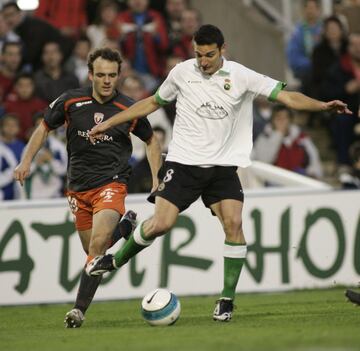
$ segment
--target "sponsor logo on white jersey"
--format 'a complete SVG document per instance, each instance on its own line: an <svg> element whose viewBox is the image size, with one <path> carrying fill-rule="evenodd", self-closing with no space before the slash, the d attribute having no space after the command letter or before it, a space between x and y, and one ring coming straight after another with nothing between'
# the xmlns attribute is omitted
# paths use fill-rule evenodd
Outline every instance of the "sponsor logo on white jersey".
<svg viewBox="0 0 360 351"><path fill-rule="evenodd" d="M208 101L210 102L203 103L196 111L197 115L198 115L203 118L210 119L223 119L227 117L228 113L224 108L213 101Z"/></svg>

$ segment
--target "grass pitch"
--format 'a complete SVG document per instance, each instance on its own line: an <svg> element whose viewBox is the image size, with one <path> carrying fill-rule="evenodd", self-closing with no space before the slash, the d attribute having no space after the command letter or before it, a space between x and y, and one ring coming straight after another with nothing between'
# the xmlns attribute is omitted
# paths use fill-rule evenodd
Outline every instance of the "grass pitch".
<svg viewBox="0 0 360 351"><path fill-rule="evenodd" d="M272 294L239 294L236 300L237 308L230 323L214 322L211 317L214 306L215 297L181 297L182 310L180 318L174 326L166 327L151 327L142 320L140 313L140 300L93 303L87 314L85 323L78 329L65 329L62 322L65 314L73 306L69 305L51 305L12 307L0 307L0 350L42 351L59 350L65 351L120 350L128 351L137 350L172 351L183 350L210 351L227 350L296 350L301 351L328 350L360 350L360 308L356 308L351 304L345 302L344 289L333 289L329 290L317 290Z"/></svg>

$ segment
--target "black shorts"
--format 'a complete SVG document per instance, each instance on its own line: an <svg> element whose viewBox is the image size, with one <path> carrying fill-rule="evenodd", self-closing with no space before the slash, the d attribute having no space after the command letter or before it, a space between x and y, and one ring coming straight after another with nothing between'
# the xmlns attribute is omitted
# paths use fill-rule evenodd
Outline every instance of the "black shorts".
<svg viewBox="0 0 360 351"><path fill-rule="evenodd" d="M201 196L204 205L208 207L222 200L229 199L240 200L242 203L244 199L242 187L238 175L236 166L216 166L205 168L197 166L186 165L175 162L166 162L162 171L164 176L157 190L150 195L148 200L153 203L155 202L155 197L159 196L167 200L176 206L180 212L187 208Z"/></svg>

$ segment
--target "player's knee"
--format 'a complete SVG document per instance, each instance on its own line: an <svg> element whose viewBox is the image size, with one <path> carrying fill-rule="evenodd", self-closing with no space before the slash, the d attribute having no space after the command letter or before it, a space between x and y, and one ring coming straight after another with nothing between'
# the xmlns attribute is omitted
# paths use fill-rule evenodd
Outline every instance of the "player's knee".
<svg viewBox="0 0 360 351"><path fill-rule="evenodd" d="M223 219L225 233L231 235L236 235L242 231L242 222L241 217L237 216L233 216L231 217L227 217Z"/></svg>
<svg viewBox="0 0 360 351"><path fill-rule="evenodd" d="M151 230L156 236L159 236L164 234L171 229L172 225L172 224L169 220L162 218L158 218L154 217L153 219L152 217Z"/></svg>

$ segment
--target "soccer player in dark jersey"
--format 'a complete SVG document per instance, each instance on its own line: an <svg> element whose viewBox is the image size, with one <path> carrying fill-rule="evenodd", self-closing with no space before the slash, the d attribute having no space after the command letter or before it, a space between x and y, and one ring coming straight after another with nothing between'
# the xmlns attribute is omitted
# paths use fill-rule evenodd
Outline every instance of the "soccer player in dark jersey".
<svg viewBox="0 0 360 351"><path fill-rule="evenodd" d="M146 118L122 124L108 131L103 140L95 145L90 143L88 133L93 126L106 120L116 113L126 109L134 102L115 89L120 74L121 60L119 53L108 48L101 48L89 55L88 66L92 87L69 90L53 101L45 112L43 121L34 132L14 173L14 177L22 184L29 174L31 162L43 144L49 131L57 128L64 124L67 124L67 149L68 153L67 194L69 205L74 215L75 222L88 262L95 256L103 255L109 247L118 237L116 228L122 214L129 220L133 220L134 213L125 212L124 200L127 193L127 183L131 170L128 162L133 151L129 133L131 132L145 142L147 155L153 178L153 190L158 186L157 174L161 161L161 151L150 124ZM84 319L84 315L102 278L88 276L83 272L74 308L65 315L65 327L80 327ZM129 221L119 228L123 236L130 235L132 229Z"/></svg>

